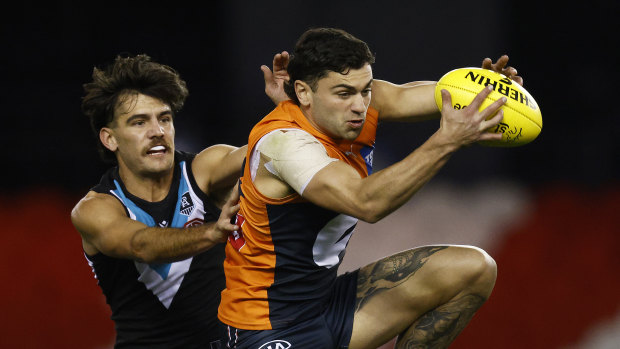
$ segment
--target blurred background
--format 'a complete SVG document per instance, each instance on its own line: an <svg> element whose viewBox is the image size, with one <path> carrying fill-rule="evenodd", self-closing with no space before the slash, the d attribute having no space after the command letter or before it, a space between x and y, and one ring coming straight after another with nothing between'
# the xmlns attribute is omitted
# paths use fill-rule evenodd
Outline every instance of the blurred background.
<svg viewBox="0 0 620 349"><path fill-rule="evenodd" d="M542 1L295 1L204 1L190 6L177 2L161 6L143 2L19 2L4 11L0 34L2 52L0 60L4 134L1 138L3 167L0 194L0 266L2 311L0 317L0 348L110 348L115 336L109 310L82 253L80 239L68 218L73 205L97 182L106 168L98 156L88 121L80 113L82 84L89 81L94 67L110 63L118 53L145 53L175 68L186 81L191 92L184 109L175 120L177 149L196 152L216 142L244 146L251 127L274 107L265 94L260 64L270 65L274 54L283 50L291 51L298 36L308 28L322 26L342 28L368 43L376 58L373 77L398 83L420 80L436 80L453 68L479 66L484 58L507 54L542 110L544 128L536 141L519 148L468 147L455 154L445 168L404 207L377 224L359 223L340 271L352 270L389 254L419 245L441 243L470 244L485 248L498 262L499 274L494 292L452 348L620 348L620 125L615 96L618 73L618 1L594 1L558 6ZM438 128L438 120L414 124L380 124L374 157L376 171L408 155Z"/></svg>

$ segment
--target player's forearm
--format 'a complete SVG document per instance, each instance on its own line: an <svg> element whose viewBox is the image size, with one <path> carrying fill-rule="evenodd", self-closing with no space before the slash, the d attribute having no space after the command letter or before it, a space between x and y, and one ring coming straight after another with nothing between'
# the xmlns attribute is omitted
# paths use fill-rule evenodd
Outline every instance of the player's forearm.
<svg viewBox="0 0 620 349"><path fill-rule="evenodd" d="M137 260L148 263L159 263L179 261L190 257L207 250L221 241L216 240L215 227L215 223L208 223L200 226L187 228L167 228L151 227L140 230L135 233L131 241L131 246L132 252Z"/></svg>
<svg viewBox="0 0 620 349"><path fill-rule="evenodd" d="M402 160L364 179L360 195L359 201L365 203L364 211L366 216L363 220L371 222L376 222L389 214L404 204L419 190L434 177L458 148L458 146L444 140L437 133L432 136L421 146Z"/></svg>

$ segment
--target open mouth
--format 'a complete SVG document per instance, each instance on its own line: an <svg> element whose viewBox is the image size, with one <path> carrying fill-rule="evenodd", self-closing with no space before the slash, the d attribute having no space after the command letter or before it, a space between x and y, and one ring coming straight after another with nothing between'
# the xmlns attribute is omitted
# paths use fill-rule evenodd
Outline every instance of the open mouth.
<svg viewBox="0 0 620 349"><path fill-rule="evenodd" d="M166 153L167 152L167 148L165 146L161 145L156 145L158 146L154 146L147 150L147 155L162 155Z"/></svg>
<svg viewBox="0 0 620 349"><path fill-rule="evenodd" d="M348 123L351 127L355 128L359 128L363 126L364 122L364 120L362 119L355 119L357 120L352 120L348 121Z"/></svg>

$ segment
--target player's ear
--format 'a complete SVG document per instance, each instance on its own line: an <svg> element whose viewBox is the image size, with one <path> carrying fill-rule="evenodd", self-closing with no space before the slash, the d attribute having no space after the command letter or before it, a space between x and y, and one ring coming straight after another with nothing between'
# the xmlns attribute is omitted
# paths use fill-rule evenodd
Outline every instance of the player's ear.
<svg viewBox="0 0 620 349"><path fill-rule="evenodd" d="M312 90L310 86L305 82L300 80L296 80L294 83L294 86L296 94L301 106L306 106L306 107L310 105L312 100Z"/></svg>
<svg viewBox="0 0 620 349"><path fill-rule="evenodd" d="M117 147L118 147L117 142L114 136L113 130L107 127L104 127L100 129L99 136L101 143L108 149L113 152L116 151Z"/></svg>

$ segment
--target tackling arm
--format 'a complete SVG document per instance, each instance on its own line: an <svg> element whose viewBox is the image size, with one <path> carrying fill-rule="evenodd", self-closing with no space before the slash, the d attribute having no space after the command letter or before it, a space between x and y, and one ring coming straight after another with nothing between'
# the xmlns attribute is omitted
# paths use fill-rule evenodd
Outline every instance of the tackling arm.
<svg viewBox="0 0 620 349"><path fill-rule="evenodd" d="M218 221L188 228L171 228L151 227L127 217L121 204L111 195L90 192L73 209L71 215L72 223L81 235L85 252L89 254L95 254L100 252L111 257L132 259L148 263L156 262L161 263L181 260L207 250L216 244L225 241L229 233L239 228L235 225L231 224L230 220L238 210L238 196L233 194L223 207Z"/></svg>
<svg viewBox="0 0 620 349"><path fill-rule="evenodd" d="M219 144L206 148L197 155L192 163L192 172L200 189L215 201L220 208L241 175L243 161L246 155L247 145L238 148L234 146Z"/></svg>

